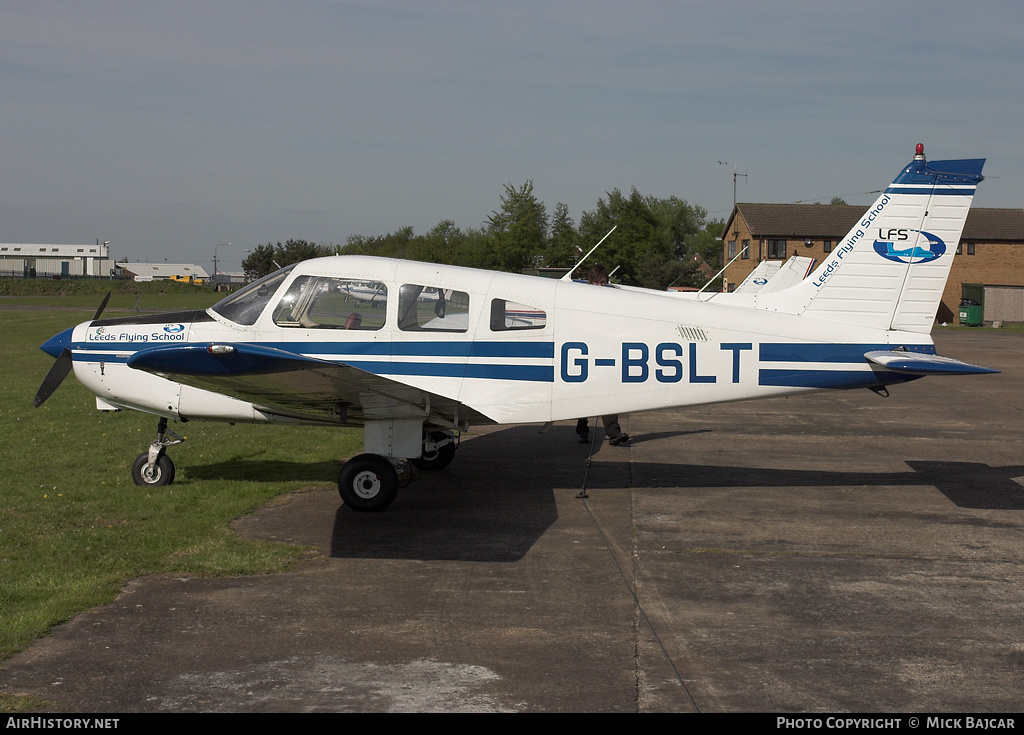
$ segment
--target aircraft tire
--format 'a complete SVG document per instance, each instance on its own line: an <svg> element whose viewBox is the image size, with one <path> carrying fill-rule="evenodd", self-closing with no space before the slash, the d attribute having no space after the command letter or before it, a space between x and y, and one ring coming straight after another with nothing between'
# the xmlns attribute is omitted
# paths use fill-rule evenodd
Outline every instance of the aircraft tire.
<svg viewBox="0 0 1024 735"><path fill-rule="evenodd" d="M147 450L138 456L132 466L132 479L137 486L165 486L173 483L175 472L173 461L165 454L161 454L154 469L148 476L143 471L149 460L149 454Z"/></svg>
<svg viewBox="0 0 1024 735"><path fill-rule="evenodd" d="M421 470L432 471L438 471L444 469L453 461L457 445L453 442L449 442L435 451L429 454L425 453L420 457L410 459L411 464Z"/></svg>
<svg viewBox="0 0 1024 735"><path fill-rule="evenodd" d="M361 454L348 461L340 471L338 483L339 493L345 505L357 511L368 512L382 511L396 499L399 482L398 474L390 461L383 457L373 454Z"/></svg>

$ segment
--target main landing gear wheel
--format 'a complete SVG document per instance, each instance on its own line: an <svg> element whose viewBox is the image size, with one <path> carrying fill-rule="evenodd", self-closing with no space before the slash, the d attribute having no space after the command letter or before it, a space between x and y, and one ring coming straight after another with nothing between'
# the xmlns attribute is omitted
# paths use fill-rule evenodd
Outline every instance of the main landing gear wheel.
<svg viewBox="0 0 1024 735"><path fill-rule="evenodd" d="M155 464L149 464L149 451L139 454L132 467L132 478L136 485L143 486L165 486L173 483L175 472L173 461L165 454L161 454Z"/></svg>
<svg viewBox="0 0 1024 735"><path fill-rule="evenodd" d="M431 430L424 432L423 451L421 457L409 459L411 463L420 470L438 471L447 467L453 461L457 445L454 437L448 431Z"/></svg>
<svg viewBox="0 0 1024 735"><path fill-rule="evenodd" d="M357 511L374 512L383 510L391 504L397 495L399 480L397 472L389 460L381 456L373 454L361 454L348 461L341 470L338 482L339 494L346 505Z"/></svg>

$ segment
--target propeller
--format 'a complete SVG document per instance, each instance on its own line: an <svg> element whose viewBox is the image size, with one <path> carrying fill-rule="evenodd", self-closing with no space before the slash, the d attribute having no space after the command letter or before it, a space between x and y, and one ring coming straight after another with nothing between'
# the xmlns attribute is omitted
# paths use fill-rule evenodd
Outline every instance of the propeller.
<svg viewBox="0 0 1024 735"><path fill-rule="evenodd" d="M70 372L73 365L72 353L69 347L72 338L73 328L64 331L52 338L42 346L42 349L50 354L54 354L59 349L54 363L41 384L33 400L33 405L37 408L43 404L60 385ZM99 306L92 320L95 321L99 319L111 296L109 291Z"/></svg>
<svg viewBox="0 0 1024 735"><path fill-rule="evenodd" d="M64 380L71 369L73 364L72 353L68 348L63 348L39 388L33 400L33 405L37 408L42 405Z"/></svg>
<svg viewBox="0 0 1024 735"><path fill-rule="evenodd" d="M108 291L108 292L101 302L92 320L95 321L99 319L101 315L108 303L112 293L112 291Z"/></svg>

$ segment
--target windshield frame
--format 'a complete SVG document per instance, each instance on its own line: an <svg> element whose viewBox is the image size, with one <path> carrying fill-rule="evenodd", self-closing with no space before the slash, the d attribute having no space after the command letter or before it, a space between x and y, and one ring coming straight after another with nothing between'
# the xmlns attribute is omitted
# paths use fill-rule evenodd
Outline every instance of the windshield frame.
<svg viewBox="0 0 1024 735"><path fill-rule="evenodd" d="M297 264L292 264L251 283L213 305L210 310L230 322L243 326L253 326L266 310L283 283L288 277Z"/></svg>

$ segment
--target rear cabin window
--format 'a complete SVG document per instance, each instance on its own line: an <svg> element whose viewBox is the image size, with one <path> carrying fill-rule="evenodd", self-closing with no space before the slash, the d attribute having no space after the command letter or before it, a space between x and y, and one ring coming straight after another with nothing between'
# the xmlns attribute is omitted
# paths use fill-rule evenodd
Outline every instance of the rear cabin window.
<svg viewBox="0 0 1024 735"><path fill-rule="evenodd" d="M371 281L320 276L300 276L293 282L274 310L273 320L278 326L313 329L377 330L384 326L387 303L387 287L382 283Z"/></svg>
<svg viewBox="0 0 1024 735"><path fill-rule="evenodd" d="M492 331L509 331L543 329L546 325L546 314L543 310L524 304L503 299L495 299L491 300L490 327Z"/></svg>
<svg viewBox="0 0 1024 735"><path fill-rule="evenodd" d="M446 332L467 332L469 324L469 295L464 292L414 284L405 284L400 287L398 328L403 331Z"/></svg>

